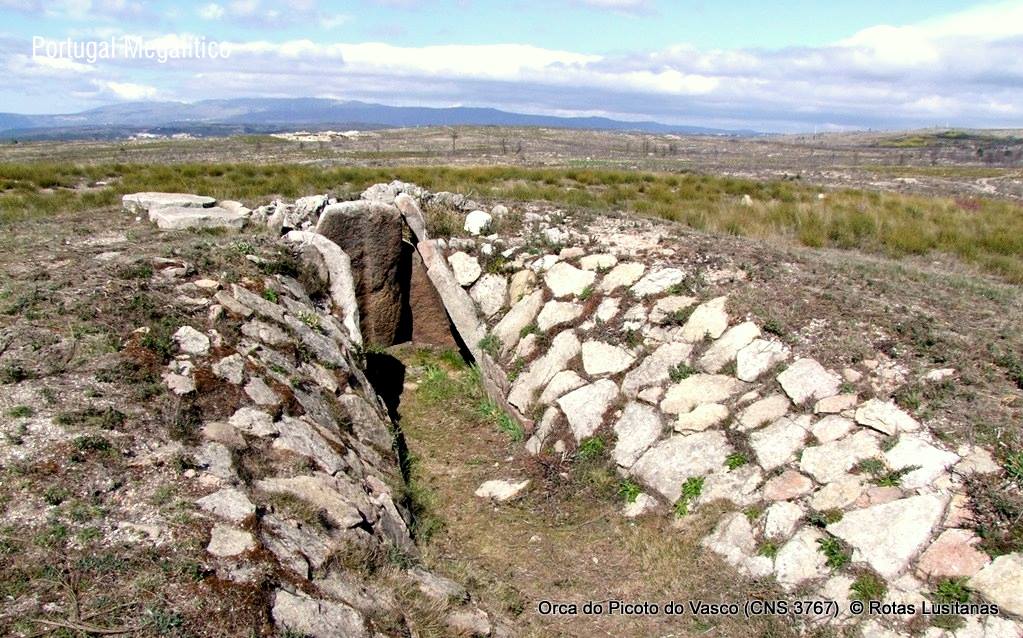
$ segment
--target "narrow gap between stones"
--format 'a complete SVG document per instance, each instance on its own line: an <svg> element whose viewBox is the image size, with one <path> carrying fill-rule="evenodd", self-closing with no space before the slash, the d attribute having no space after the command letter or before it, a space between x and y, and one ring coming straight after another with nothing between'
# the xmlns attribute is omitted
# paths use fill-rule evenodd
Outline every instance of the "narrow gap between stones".
<svg viewBox="0 0 1023 638"><path fill-rule="evenodd" d="M365 352L365 373L368 381L385 406L391 423L394 449L405 490L399 500L409 517L410 529L415 540L421 521L417 520L420 514L411 489L413 460L405 433L402 428L400 409L406 381L406 367L403 361L389 352L391 348L410 345L450 349L457 352L467 366L475 366L475 360L454 325L435 288L426 275L421 259L411 243L402 240L400 257L396 273L396 283L399 290L400 307L394 341L385 346L373 344ZM363 316L368 318L366 309Z"/></svg>

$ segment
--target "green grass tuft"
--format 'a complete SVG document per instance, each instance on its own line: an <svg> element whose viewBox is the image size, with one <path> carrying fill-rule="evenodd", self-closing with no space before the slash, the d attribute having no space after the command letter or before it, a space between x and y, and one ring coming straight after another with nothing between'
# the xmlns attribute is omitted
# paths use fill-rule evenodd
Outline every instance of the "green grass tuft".
<svg viewBox="0 0 1023 638"><path fill-rule="evenodd" d="M606 443L601 437L595 436L584 439L581 443L577 451L579 458L586 461L599 459L606 453Z"/></svg>
<svg viewBox="0 0 1023 638"><path fill-rule="evenodd" d="M621 483L619 489L619 496L627 503L634 503L638 497L642 493L642 489L640 485L630 478L626 478Z"/></svg>
<svg viewBox="0 0 1023 638"><path fill-rule="evenodd" d="M502 347L501 339L492 333L486 335L478 344L481 349L495 359L499 357Z"/></svg>
<svg viewBox="0 0 1023 638"><path fill-rule="evenodd" d="M729 470L733 470L743 466L749 463L748 457L743 452L735 452L728 455L726 458L725 464Z"/></svg>
<svg viewBox="0 0 1023 638"><path fill-rule="evenodd" d="M851 552L848 547L837 538L830 536L818 539L818 551L822 553L826 558L826 564L833 569L838 569L851 562Z"/></svg>
<svg viewBox="0 0 1023 638"><path fill-rule="evenodd" d="M669 369L669 378L674 383L678 383L696 373L696 369L684 362L675 365Z"/></svg>
<svg viewBox="0 0 1023 638"><path fill-rule="evenodd" d="M868 572L862 574L856 578L850 587L850 598L854 600L866 601L875 600L879 601L884 599L887 592L887 585L884 579L872 572Z"/></svg>
<svg viewBox="0 0 1023 638"><path fill-rule="evenodd" d="M674 506L674 511L676 516L681 517L685 516L689 513L692 502L696 500L702 492L704 481L704 477L690 477L683 483L681 496L676 502Z"/></svg>

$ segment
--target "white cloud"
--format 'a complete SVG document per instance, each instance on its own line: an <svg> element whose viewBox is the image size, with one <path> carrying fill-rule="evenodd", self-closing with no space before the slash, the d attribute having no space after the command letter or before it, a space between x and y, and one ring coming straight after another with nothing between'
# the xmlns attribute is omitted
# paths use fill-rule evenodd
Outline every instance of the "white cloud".
<svg viewBox="0 0 1023 638"><path fill-rule="evenodd" d="M142 61L117 60L101 65L97 74L111 82L148 88L106 89L105 95L154 95L154 85L167 97L195 100L209 97L333 95L349 99L442 106L457 103L535 112L602 113L617 117L782 130L824 128L917 126L949 121L965 125L1023 126L1023 0L981 7L914 25L875 25L826 46L771 49L700 50L685 43L655 51L608 55L587 54L520 44L400 46L383 43L324 43L311 40L236 42L228 60L184 60L162 66ZM261 20L277 7L263 0L221 1L224 17ZM298 14L320 16L320 4L305 0L280 19L292 19ZM594 0L607 9L620 9L634 0ZM167 34L158 41L173 49L185 34ZM350 17L338 15L335 26L344 24ZM68 69L49 68L48 73L70 73ZM28 82L22 72L13 82Z"/></svg>
<svg viewBox="0 0 1023 638"><path fill-rule="evenodd" d="M98 81L94 83L96 87L102 91L109 91L119 100L133 101L153 99L159 95L159 91L154 87L140 84L124 82L102 81Z"/></svg>
<svg viewBox="0 0 1023 638"><path fill-rule="evenodd" d="M210 3L199 8L198 15L205 20L220 20L225 14L225 10L221 5L214 3Z"/></svg>

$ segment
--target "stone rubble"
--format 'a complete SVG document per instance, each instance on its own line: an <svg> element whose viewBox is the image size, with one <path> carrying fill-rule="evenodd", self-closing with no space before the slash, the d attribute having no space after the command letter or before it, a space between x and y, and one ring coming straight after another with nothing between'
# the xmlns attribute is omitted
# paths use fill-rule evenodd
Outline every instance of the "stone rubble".
<svg viewBox="0 0 1023 638"><path fill-rule="evenodd" d="M989 452L980 448L947 449L923 423L890 399L908 373L902 364L883 357L835 371L815 360L797 341L780 342L730 305L729 284L746 281L745 273L709 277L696 287L689 267L661 247L658 233L621 229L610 219L575 228L567 216L525 213L522 231L479 237L502 213L487 214L475 202L397 182L368 189L364 201L396 209L413 234L414 246L435 271L429 278L440 291L446 276L457 291L440 292L443 303L464 343L480 360L491 397L523 423L528 453L569 455L589 437L602 437L620 473L644 489L621 513L630 518L725 501L733 511L723 514L702 544L751 578L773 576L783 587L849 601L851 578L828 567L821 543L839 542L849 549L855 568L869 567L886 580L892 598L923 599L936 577L968 577L970 587L1011 614L1023 615L1023 557L1016 553L991 560L976 548L977 539L950 510L963 507L962 475L1001 471ZM246 436L275 436L288 448L342 474L349 462L301 441L323 434L307 422L301 427L255 408L242 408L228 422ZM293 611L318 604L324 626L341 627L347 615L301 593L279 590L274 615L315 636L319 620L298 621ZM217 375L240 384L256 405L281 406L267 375L239 369L235 359L217 363ZM429 239L422 209L440 204L463 215L467 238ZM287 326L282 309L275 313L248 299L222 291L207 293L232 315ZM244 501L224 493L201 507L234 525L254 516ZM497 479L482 484L475 495L497 502L518 498L530 481ZM381 519L364 500L352 496L341 522ZM486 613L469 608L450 620L453 626L483 631ZM188 392L193 372L178 362L165 377L174 390ZM335 204L315 201L302 224L323 220ZM868 461L898 477L888 486L864 469ZM194 335L185 334L184 352L203 349ZM947 379L956 372L940 370L923 381ZM483 352L479 343L492 336L496 347ZM255 331L264 344L271 332ZM229 462L210 452L213 464Z"/></svg>
<svg viewBox="0 0 1023 638"><path fill-rule="evenodd" d="M200 444L183 450L195 468L187 471L209 492L196 500L197 525L207 525L207 554L219 577L244 582L277 568L283 576L268 582L271 605L268 615L278 632L315 636L384 636L376 619L380 611L394 612L394 601L375 593L356 594L341 582L364 578L328 560L353 542L385 556L388 552L415 557L418 551L409 532L409 515L393 497L390 485L400 485L400 473L387 423L387 411L362 372L360 329L389 317L377 290L367 290L363 302L370 313L360 316L358 281L374 274L365 268L368 257L353 261L339 245L308 230L291 230L282 237L282 245L292 248L323 279L325 296L315 305L298 282L281 275L227 285L210 278L196 278L192 294L209 294L219 310L208 314L209 326L183 325L174 334L175 353L162 376L172 391L186 395L194 393L199 378L231 388L240 404L222 420L209 420L199 425ZM467 618L481 635L495 635L501 622L483 610L463 589L436 602L445 625L464 626ZM327 198L313 197L288 205L277 203L261 223L276 213L283 232L289 224L302 223L309 229L334 206ZM483 278L476 298L481 310L497 314L507 309L505 277ZM262 476L244 483L236 458L252 449L267 454ZM438 591L453 583L416 567L393 576ZM289 514L288 500L304 503L324 519L324 526L309 525ZM385 280L388 264L377 263ZM349 425L339 428L338 418L344 418Z"/></svg>

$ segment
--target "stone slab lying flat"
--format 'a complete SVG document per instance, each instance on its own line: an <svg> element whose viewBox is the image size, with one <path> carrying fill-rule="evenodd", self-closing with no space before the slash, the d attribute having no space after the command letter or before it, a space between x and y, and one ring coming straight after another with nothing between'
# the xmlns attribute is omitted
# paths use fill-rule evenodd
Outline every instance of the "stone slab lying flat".
<svg viewBox="0 0 1023 638"><path fill-rule="evenodd" d="M133 193L122 196L122 206L126 211L134 213L141 213L164 207L202 208L211 208L217 203L213 197L182 193L148 192Z"/></svg>
<svg viewBox="0 0 1023 638"><path fill-rule="evenodd" d="M224 228L241 229L246 221L246 217L241 214L231 212L219 207L204 207L171 206L151 209L149 215L150 221L155 222L161 230L178 230L192 228Z"/></svg>

